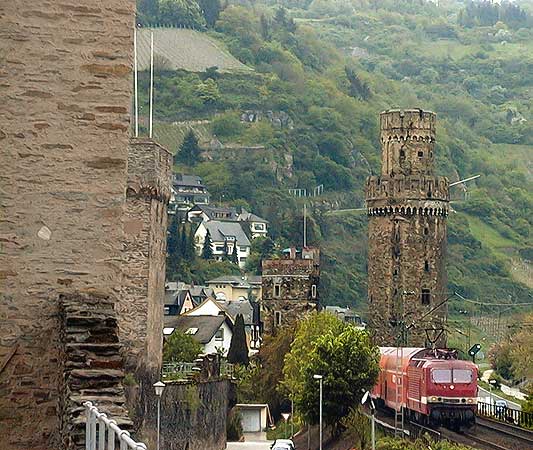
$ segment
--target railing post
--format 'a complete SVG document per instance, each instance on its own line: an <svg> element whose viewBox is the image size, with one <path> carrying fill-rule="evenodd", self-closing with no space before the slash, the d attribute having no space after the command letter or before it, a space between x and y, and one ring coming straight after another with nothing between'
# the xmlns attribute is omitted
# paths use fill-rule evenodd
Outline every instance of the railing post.
<svg viewBox="0 0 533 450"><path fill-rule="evenodd" d="M106 414L102 414L98 419L98 450L106 450L105 448L106 432L106 424L104 420Z"/></svg>
<svg viewBox="0 0 533 450"><path fill-rule="evenodd" d="M86 430L85 439L85 450L91 450L90 447L91 422L91 409L90 411L91 403L87 402L83 405L85 406L86 416L86 423L85 432Z"/></svg>
<svg viewBox="0 0 533 450"><path fill-rule="evenodd" d="M107 450L115 450L115 439L116 441L114 427L111 425L116 425L116 422L112 419L108 428L108 446Z"/></svg>

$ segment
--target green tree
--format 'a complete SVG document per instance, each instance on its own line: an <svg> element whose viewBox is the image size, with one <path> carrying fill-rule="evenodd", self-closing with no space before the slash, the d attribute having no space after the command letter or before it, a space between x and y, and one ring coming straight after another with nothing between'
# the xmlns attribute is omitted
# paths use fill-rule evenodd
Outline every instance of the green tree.
<svg viewBox="0 0 533 450"><path fill-rule="evenodd" d="M172 218L168 231L167 244L167 275L174 271L179 260L179 243L180 239L179 232L179 221L175 214Z"/></svg>
<svg viewBox="0 0 533 450"><path fill-rule="evenodd" d="M211 236L209 230L208 230L206 234L205 239L203 245L201 256L204 259L213 259L212 242Z"/></svg>
<svg viewBox="0 0 533 450"><path fill-rule="evenodd" d="M197 96L202 100L205 105L214 105L221 97L219 89L217 84L215 80L211 78L207 78L205 81L201 81L196 87L195 91Z"/></svg>
<svg viewBox="0 0 533 450"><path fill-rule="evenodd" d="M324 334L330 334L334 336L340 335L348 325L329 312L313 312L307 316L298 323L294 339L290 351L285 357L283 368L283 384L287 391L291 393L295 399L302 396L306 378L305 368L309 365L311 354L316 345L317 340Z"/></svg>
<svg viewBox="0 0 533 450"><path fill-rule="evenodd" d="M222 7L221 6L220 0L199 0L198 3L201 9L207 25L208 27L213 28L216 22L219 17Z"/></svg>
<svg viewBox="0 0 533 450"><path fill-rule="evenodd" d="M202 345L193 339L192 335L188 335L181 331L176 329L165 342L163 348L163 361L168 362L193 362L202 351Z"/></svg>
<svg viewBox="0 0 533 450"><path fill-rule="evenodd" d="M244 320L242 314L237 314L235 321L233 333L227 357L229 363L238 364L246 366L249 364L248 349L246 340L245 327Z"/></svg>
<svg viewBox="0 0 533 450"><path fill-rule="evenodd" d="M174 157L174 163L180 162L186 165L193 166L199 161L201 150L198 144L198 140L194 132L195 131L190 130L186 135L183 142Z"/></svg>
<svg viewBox="0 0 533 450"><path fill-rule="evenodd" d="M309 362L304 368L304 384L301 396L295 398L298 409L309 423L316 424L319 420L319 391L313 375L318 374L323 375L323 414L325 423L333 428L335 435L340 431L341 420L349 414L350 408L359 403L364 392L371 389L375 383L379 373L379 349L371 343L368 333L357 329L353 325L348 325L343 332L338 335L328 333L318 338L309 358Z"/></svg>
<svg viewBox="0 0 533 450"><path fill-rule="evenodd" d="M266 336L257 355L255 356L247 370L239 372L238 381L238 396L239 402L257 402L268 403L271 412L276 419L280 417L280 406L283 400L287 398L287 392L282 384L284 359L291 347L295 331L294 327L281 327L277 332L275 336Z"/></svg>
<svg viewBox="0 0 533 450"><path fill-rule="evenodd" d="M193 260L194 259L196 255L195 242L195 226L192 224L189 225L189 230L187 240L186 255L189 260Z"/></svg>
<svg viewBox="0 0 533 450"><path fill-rule="evenodd" d="M196 1L184 0L159 0L159 9L157 19L159 24L175 26L179 25L194 28L205 28L205 21L198 4Z"/></svg>
<svg viewBox="0 0 533 450"><path fill-rule="evenodd" d="M238 256L238 252L237 241L235 241L230 258L230 261L235 264L237 264L239 263Z"/></svg>

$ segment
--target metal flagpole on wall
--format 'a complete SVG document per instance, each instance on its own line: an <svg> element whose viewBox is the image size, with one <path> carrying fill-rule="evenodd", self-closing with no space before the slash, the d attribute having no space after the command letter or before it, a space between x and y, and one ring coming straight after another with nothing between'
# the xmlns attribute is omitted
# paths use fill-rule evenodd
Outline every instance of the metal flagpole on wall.
<svg viewBox="0 0 533 450"><path fill-rule="evenodd" d="M307 242L306 225L306 204L304 203L303 222L303 247L306 248L307 246Z"/></svg>
<svg viewBox="0 0 533 450"><path fill-rule="evenodd" d="M137 28L135 24L134 31L134 113L135 133L135 137L138 137L138 78L138 72L137 49Z"/></svg>
<svg viewBox="0 0 533 450"><path fill-rule="evenodd" d="M152 138L153 132L153 31L151 31L151 36L150 59L150 96L149 127L149 137Z"/></svg>

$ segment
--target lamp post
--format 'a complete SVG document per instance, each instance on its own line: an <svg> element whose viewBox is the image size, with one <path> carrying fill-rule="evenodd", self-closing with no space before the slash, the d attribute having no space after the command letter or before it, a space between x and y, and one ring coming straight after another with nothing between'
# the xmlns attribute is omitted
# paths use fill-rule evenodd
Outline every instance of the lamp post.
<svg viewBox="0 0 533 450"><path fill-rule="evenodd" d="M323 397L323 376L321 375L315 374L313 377L314 379L319 380L319 434L319 450L322 450L322 429L323 431L322 423L322 419Z"/></svg>
<svg viewBox="0 0 533 450"><path fill-rule="evenodd" d="M490 404L492 409L493 407L493 401L492 390L492 386L496 384L498 382L494 379L489 379L489 388Z"/></svg>
<svg viewBox="0 0 533 450"><path fill-rule="evenodd" d="M370 392L366 391L362 398L361 403L363 405L368 401L370 402L371 414L371 434L372 450L375 450L375 405L373 400L370 396Z"/></svg>
<svg viewBox="0 0 533 450"><path fill-rule="evenodd" d="M155 389L155 393L157 397L157 445L156 450L160 450L160 410L161 398L165 385L163 382L159 381L155 383L154 382L153 386Z"/></svg>

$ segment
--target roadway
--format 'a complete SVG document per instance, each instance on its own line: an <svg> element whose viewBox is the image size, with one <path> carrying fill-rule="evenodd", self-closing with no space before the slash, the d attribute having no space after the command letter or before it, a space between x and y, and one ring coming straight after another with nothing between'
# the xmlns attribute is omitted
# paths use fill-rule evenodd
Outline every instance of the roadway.
<svg viewBox="0 0 533 450"><path fill-rule="evenodd" d="M498 400L502 400L506 401L509 408L511 408L521 410L521 405L505 398L503 398L493 393L492 392L492 397L494 401ZM490 392L481 387L478 387L478 396L479 400L488 403L490 402Z"/></svg>

